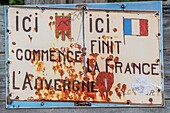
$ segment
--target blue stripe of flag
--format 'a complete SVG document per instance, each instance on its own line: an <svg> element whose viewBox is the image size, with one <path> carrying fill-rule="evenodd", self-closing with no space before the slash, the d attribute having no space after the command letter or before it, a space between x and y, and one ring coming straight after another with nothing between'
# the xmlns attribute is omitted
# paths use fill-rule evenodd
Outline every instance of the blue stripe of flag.
<svg viewBox="0 0 170 113"><path fill-rule="evenodd" d="M124 35L132 35L132 23L131 19L124 19Z"/></svg>

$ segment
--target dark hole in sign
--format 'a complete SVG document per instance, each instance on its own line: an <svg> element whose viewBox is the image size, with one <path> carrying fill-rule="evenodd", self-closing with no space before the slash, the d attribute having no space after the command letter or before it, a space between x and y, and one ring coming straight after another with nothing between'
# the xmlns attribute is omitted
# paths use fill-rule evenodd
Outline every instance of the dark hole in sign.
<svg viewBox="0 0 170 113"><path fill-rule="evenodd" d="M125 7L124 3L123 5L122 3L121 8L124 9Z"/></svg>
<svg viewBox="0 0 170 113"><path fill-rule="evenodd" d="M131 104L131 100L127 100L127 104Z"/></svg>
<svg viewBox="0 0 170 113"><path fill-rule="evenodd" d="M19 96L17 96L16 95L15 100L19 100Z"/></svg>
<svg viewBox="0 0 170 113"><path fill-rule="evenodd" d="M91 106L91 103L89 102L75 102L75 106Z"/></svg>
<svg viewBox="0 0 170 113"><path fill-rule="evenodd" d="M41 106L44 106L44 102L41 102Z"/></svg>
<svg viewBox="0 0 170 113"><path fill-rule="evenodd" d="M158 92L160 92L161 91L158 87Z"/></svg>
<svg viewBox="0 0 170 113"><path fill-rule="evenodd" d="M149 98L149 101L152 105L153 99L152 98Z"/></svg>

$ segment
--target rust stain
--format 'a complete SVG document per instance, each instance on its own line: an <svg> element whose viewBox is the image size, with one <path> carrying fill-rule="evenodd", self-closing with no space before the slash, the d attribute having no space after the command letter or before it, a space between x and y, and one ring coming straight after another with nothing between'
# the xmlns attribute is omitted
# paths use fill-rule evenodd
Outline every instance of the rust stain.
<svg viewBox="0 0 170 113"><path fill-rule="evenodd" d="M90 67L92 72L94 71L94 69L96 61L95 59L88 59L87 62L89 66Z"/></svg>
<svg viewBox="0 0 170 113"><path fill-rule="evenodd" d="M57 70L59 69L58 66L58 65L54 66L52 68L55 74L56 74Z"/></svg>
<svg viewBox="0 0 170 113"><path fill-rule="evenodd" d="M102 57L101 55L101 60L104 60L105 58L106 57Z"/></svg>
<svg viewBox="0 0 170 113"><path fill-rule="evenodd" d="M53 27L55 25L55 21L53 21L52 24Z"/></svg>
<svg viewBox="0 0 170 113"><path fill-rule="evenodd" d="M89 81L91 79L87 76L86 76L82 79L85 81Z"/></svg>
<svg viewBox="0 0 170 113"><path fill-rule="evenodd" d="M32 42L32 38L29 34L28 36L30 40L30 42Z"/></svg>
<svg viewBox="0 0 170 113"><path fill-rule="evenodd" d="M155 62L158 63L161 61L158 59L156 59Z"/></svg>
<svg viewBox="0 0 170 113"><path fill-rule="evenodd" d="M103 34L102 39L106 40L107 39L111 39L112 37L104 35Z"/></svg>
<svg viewBox="0 0 170 113"><path fill-rule="evenodd" d="M113 59L115 57L112 55L110 55L106 58L109 59Z"/></svg>
<svg viewBox="0 0 170 113"><path fill-rule="evenodd" d="M122 84L118 83L115 89L116 94L119 98L120 100L121 98L121 92L120 91L121 85Z"/></svg>
<svg viewBox="0 0 170 113"><path fill-rule="evenodd" d="M17 96L16 95L15 100L19 100L19 96Z"/></svg>
<svg viewBox="0 0 170 113"><path fill-rule="evenodd" d="M39 60L39 54L32 51L32 55L36 57L33 59L31 59L31 63L37 65L39 61L38 58ZM40 59L42 59L42 53L40 53Z"/></svg>
<svg viewBox="0 0 170 113"><path fill-rule="evenodd" d="M53 20L53 16L48 17L51 19L49 20Z"/></svg>
<svg viewBox="0 0 170 113"><path fill-rule="evenodd" d="M89 54L90 57L96 61L99 54L97 53L93 53Z"/></svg>
<svg viewBox="0 0 170 113"><path fill-rule="evenodd" d="M123 84L121 87L121 83L118 83L116 87L115 88L116 95L119 97L120 100L122 97L123 96L125 96L125 92L127 88L126 84Z"/></svg>
<svg viewBox="0 0 170 113"><path fill-rule="evenodd" d="M50 23L48 24L50 28L51 31L54 25L55 25L55 21L50 21L52 22L48 22Z"/></svg>
<svg viewBox="0 0 170 113"><path fill-rule="evenodd" d="M16 42L13 41L12 44L15 45L16 45Z"/></svg>
<svg viewBox="0 0 170 113"><path fill-rule="evenodd" d="M12 34L12 32L10 31L7 33Z"/></svg>
<svg viewBox="0 0 170 113"><path fill-rule="evenodd" d="M84 55L82 53L79 58L80 63L83 65L84 63Z"/></svg>
<svg viewBox="0 0 170 113"><path fill-rule="evenodd" d="M37 32L36 27L34 27L33 30L35 32Z"/></svg>
<svg viewBox="0 0 170 113"><path fill-rule="evenodd" d="M113 36L113 38L118 38L118 36Z"/></svg>
<svg viewBox="0 0 170 113"><path fill-rule="evenodd" d="M127 88L126 84L123 84L122 87L121 92L122 90L123 96L125 96L125 92Z"/></svg>
<svg viewBox="0 0 170 113"><path fill-rule="evenodd" d="M51 31L52 29L52 22L49 22L49 25Z"/></svg>
<svg viewBox="0 0 170 113"><path fill-rule="evenodd" d="M80 44L76 43L75 45L76 46L74 47L79 49L79 52L82 48L82 46Z"/></svg>
<svg viewBox="0 0 170 113"><path fill-rule="evenodd" d="M117 28L115 28L114 27L113 32L117 32Z"/></svg>
<svg viewBox="0 0 170 113"><path fill-rule="evenodd" d="M114 60L114 62L119 62L119 57L115 57Z"/></svg>
<svg viewBox="0 0 170 113"><path fill-rule="evenodd" d="M81 71L80 70L78 74L80 79L81 81L84 73Z"/></svg>
<svg viewBox="0 0 170 113"><path fill-rule="evenodd" d="M14 53L14 50L11 50L12 53Z"/></svg>
<svg viewBox="0 0 170 113"><path fill-rule="evenodd" d="M71 50L74 46L74 44L72 42L70 45Z"/></svg>
<svg viewBox="0 0 170 113"><path fill-rule="evenodd" d="M112 73L114 69L114 65L112 64L111 64L108 66L112 69Z"/></svg>
<svg viewBox="0 0 170 113"><path fill-rule="evenodd" d="M60 73L61 79L64 74L64 70L63 69L59 69L59 71L58 72Z"/></svg>
<svg viewBox="0 0 170 113"><path fill-rule="evenodd" d="M44 70L44 62L39 62L37 68L37 72L43 72Z"/></svg>
<svg viewBox="0 0 170 113"><path fill-rule="evenodd" d="M53 23L49 22L48 26L50 27L50 30L52 30L52 26L50 25Z"/></svg>
<svg viewBox="0 0 170 113"><path fill-rule="evenodd" d="M92 92L85 92L84 100L92 101L94 101L97 97L96 98L96 93ZM92 99L93 100L91 100L91 99Z"/></svg>
<svg viewBox="0 0 170 113"><path fill-rule="evenodd" d="M76 71L75 66L76 62L73 56L69 56L68 59L73 62L64 62L64 58L67 58L66 53L67 55L67 51L71 51L71 49L76 49L82 52L83 50L81 45L77 43L72 43L68 46L70 47L51 48L48 50L56 50L56 54L60 54L58 53L59 49L62 53L63 51L64 56L60 56L61 58L58 57L54 63L52 63L52 69L57 76L60 76L60 80L58 86L57 84L57 89L60 89L60 91L56 91L54 88L53 84L51 84L50 89L45 82L41 83L43 82L41 81L45 81L45 77L38 77L37 80L37 89L35 93L37 95L37 99L40 100L49 100L58 99L58 101L98 101L96 97L100 97L100 101L106 102L111 101L111 96L113 95L113 91L111 91L114 81L114 77L113 70L111 74L111 72L99 72L97 76L93 76L96 75L95 70L94 72L95 64L99 55L98 53L93 53L89 54L89 67L91 68L92 72L89 73L87 72L85 77L83 71ZM44 69L44 64L45 63L38 61L38 54L35 54L35 59L31 61L31 62L37 66L37 72L43 72L44 74L45 67ZM84 87L84 89L81 89L82 85L82 82L88 83L91 80L95 82L95 84L94 89L98 91L97 93L95 92L89 92L87 87ZM112 55L110 55L106 58L113 59L115 62L119 62L119 58ZM79 88L78 92L71 89L73 87L73 83L76 79L80 81L78 83L74 83L74 87L76 88L78 87ZM82 53L80 56L79 54L79 60L82 65L84 62L84 57ZM69 85L70 89L69 88L64 86L65 82L65 81L69 81ZM123 84L121 90L120 88L121 92L125 92L126 88ZM110 69L114 70L114 66L113 64L109 64ZM104 79L107 79L107 86L105 86L105 82ZM99 57L104 60L105 58L106 57ZM83 64L80 68L84 69L83 66L84 66ZM67 74L67 77L63 76ZM41 54L40 57L42 57Z"/></svg>
<svg viewBox="0 0 170 113"><path fill-rule="evenodd" d="M33 76L34 78L33 74L28 74L28 76L31 82L32 80L33 82Z"/></svg>
<svg viewBox="0 0 170 113"><path fill-rule="evenodd" d="M27 98L27 100L32 101L35 99L31 96Z"/></svg>
<svg viewBox="0 0 170 113"><path fill-rule="evenodd" d="M69 42L73 42L74 40L74 38L70 37L68 37L69 41Z"/></svg>
<svg viewBox="0 0 170 113"><path fill-rule="evenodd" d="M34 64L35 60L33 59L31 59L31 63Z"/></svg>
<svg viewBox="0 0 170 113"><path fill-rule="evenodd" d="M113 92L114 91L109 91L109 96L112 96Z"/></svg>

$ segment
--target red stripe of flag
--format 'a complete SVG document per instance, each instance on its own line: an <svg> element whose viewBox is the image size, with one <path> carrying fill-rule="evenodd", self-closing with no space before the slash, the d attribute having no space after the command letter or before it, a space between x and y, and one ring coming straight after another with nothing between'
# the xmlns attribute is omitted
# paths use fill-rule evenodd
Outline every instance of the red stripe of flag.
<svg viewBox="0 0 170 113"><path fill-rule="evenodd" d="M144 19L140 19L140 36L148 36L148 20Z"/></svg>

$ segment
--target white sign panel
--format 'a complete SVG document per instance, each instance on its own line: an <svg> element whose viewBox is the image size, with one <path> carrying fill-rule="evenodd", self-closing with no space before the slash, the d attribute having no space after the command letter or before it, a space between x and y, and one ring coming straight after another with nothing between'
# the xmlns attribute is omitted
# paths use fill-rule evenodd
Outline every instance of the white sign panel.
<svg viewBox="0 0 170 113"><path fill-rule="evenodd" d="M154 11L115 11L93 10L85 10L83 15L82 10L72 9L50 9L42 10L34 8L25 8L9 7L8 10L8 87L8 102L15 101L38 102L44 101L53 102L82 102L122 104L149 105L162 105L163 100L162 89L162 81L161 70L159 36L159 25L160 17L158 12ZM84 22L82 20L84 16Z"/></svg>
<svg viewBox="0 0 170 113"><path fill-rule="evenodd" d="M108 11L110 12L102 11L88 11L85 16L86 22L86 36L87 58L87 63L88 70L87 77L96 82L96 87L98 90L96 98L104 102L126 103L137 104L161 104L162 102L161 85L162 87L161 75L159 49L159 35L158 37L159 29L159 15L155 15L157 12L136 12Z"/></svg>

